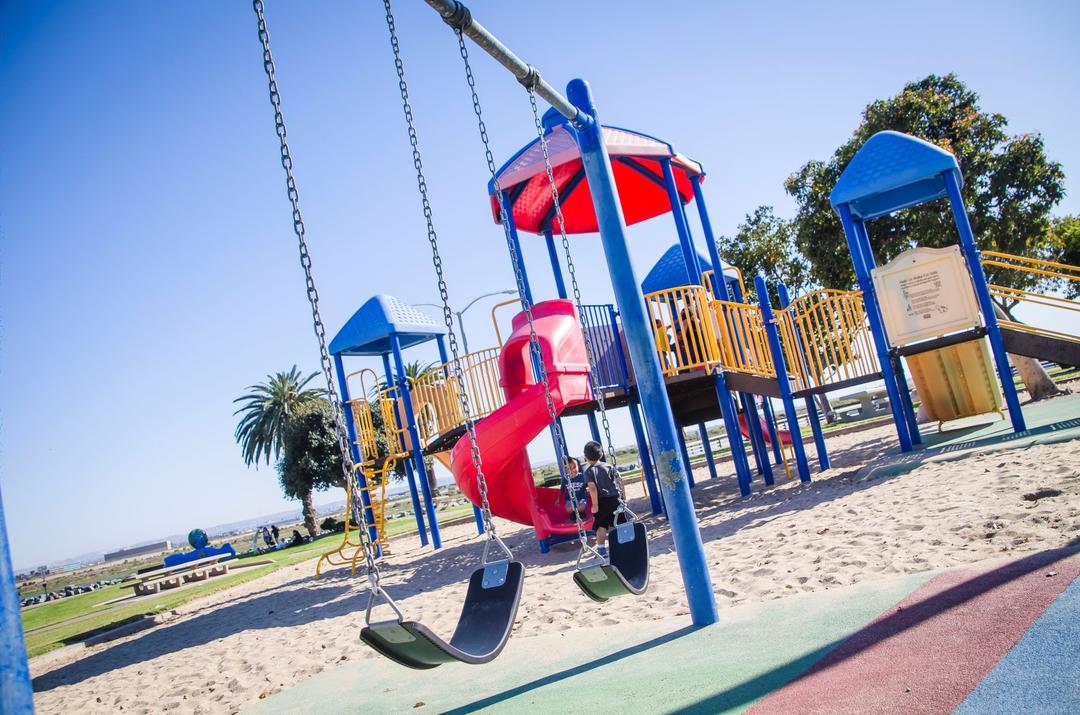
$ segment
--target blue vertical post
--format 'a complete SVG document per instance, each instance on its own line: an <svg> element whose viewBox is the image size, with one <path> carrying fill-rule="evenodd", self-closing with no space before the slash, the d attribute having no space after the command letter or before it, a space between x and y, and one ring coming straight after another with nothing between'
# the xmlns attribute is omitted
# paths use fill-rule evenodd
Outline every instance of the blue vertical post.
<svg viewBox="0 0 1080 715"><path fill-rule="evenodd" d="M860 289L863 295L864 305L875 346L879 365L889 398L901 451L908 452L913 448L907 421L903 411L890 359L888 342L885 335L881 316L870 274L863 257L863 251L854 219L847 203L836 207L844 229L846 239Z"/></svg>
<svg viewBox="0 0 1080 715"><path fill-rule="evenodd" d="M440 532L435 513L434 496L431 492L422 445L414 414L410 390L401 351L400 339L397 334L390 334L390 342L398 379L399 393L405 414L406 426L412 446L411 453L423 496L433 547L438 550L442 546Z"/></svg>
<svg viewBox="0 0 1080 715"><path fill-rule="evenodd" d="M776 376L780 389L800 479L804 483L810 482L810 473L801 435L795 406L791 391L783 352L768 295L767 285L763 276L759 274L755 278L755 287L769 344L773 359Z"/></svg>
<svg viewBox="0 0 1080 715"><path fill-rule="evenodd" d="M823 471L831 468L831 461L828 455L822 427L813 395L807 395L804 400L808 418L810 422L819 462L819 469ZM795 352L802 364L803 374L809 374L808 362L799 338L799 327L793 323L796 340L796 348ZM791 300L786 285L781 283L777 287L781 308L786 309L790 306Z"/></svg>
<svg viewBox="0 0 1080 715"><path fill-rule="evenodd" d="M760 422L752 395L745 393L739 393L739 400L743 409L743 413L750 439L752 452L758 472L763 478L767 485L772 485L774 481L771 466L761 430Z"/></svg>
<svg viewBox="0 0 1080 715"><path fill-rule="evenodd" d="M715 387L736 471L737 480L741 495L747 497L750 493L751 473L733 401L723 372L718 372L715 379Z"/></svg>
<svg viewBox="0 0 1080 715"><path fill-rule="evenodd" d="M700 423L698 426L699 435L702 445L704 455L705 455L711 479L717 479L718 475L710 440L705 423Z"/></svg>
<svg viewBox="0 0 1080 715"><path fill-rule="evenodd" d="M656 478L650 453L650 448L646 436L639 411L639 404L635 398L628 403L628 408L638 450L639 461L644 477L650 500L650 504L653 514L661 514L664 510L662 499L656 483Z"/></svg>
<svg viewBox="0 0 1080 715"><path fill-rule="evenodd" d="M445 342L444 336L440 335L436 335L436 341L438 348L440 359L444 366L444 371L449 370L445 366L450 362ZM473 504L473 512L478 532L481 536L485 531L482 510ZM443 372L448 376L449 373Z"/></svg>
<svg viewBox="0 0 1080 715"><path fill-rule="evenodd" d="M344 413L347 432L354 464L359 464L363 462L363 456L359 448L357 432L352 411L348 403L351 399L341 354L334 354L333 356L340 396L342 401L341 406ZM370 541L374 544L378 539L378 534L368 492L366 491L367 483L363 472L358 470L356 474L358 484L366 490L361 491L361 500L364 510L364 516L369 526L368 531ZM352 505L347 503L346 507L351 513ZM381 553L381 547L376 547L377 553Z"/></svg>
<svg viewBox="0 0 1080 715"><path fill-rule="evenodd" d="M687 478L689 468L680 457L677 433L656 350L652 330L644 311L644 301L628 249L625 224L609 159L589 87L583 80L575 79L568 84L568 97L586 119L581 125L571 125L582 158L615 295L621 316L646 421L653 443L654 455L693 624L699 626L716 623L718 616L713 589Z"/></svg>
<svg viewBox="0 0 1080 715"><path fill-rule="evenodd" d="M710 220L701 188L701 176L697 175L690 178L697 206L699 217L711 262L712 262L714 272L713 276L714 298L723 299L716 284L724 281L723 268L723 261L719 254Z"/></svg>
<svg viewBox="0 0 1080 715"><path fill-rule="evenodd" d="M544 231L544 235L557 291L560 298L566 299L568 296L558 253L556 247L552 231L549 229Z"/></svg>
<svg viewBox="0 0 1080 715"><path fill-rule="evenodd" d="M428 545L428 537L425 525L424 514L416 484L415 476L408 460L406 460L404 465L411 502L422 546ZM389 354L383 353L382 358L387 385L392 385L396 383L393 371L391 367ZM398 423L397 427L407 424L406 419L395 404L394 415ZM394 429L395 425L383 425L386 430ZM401 448L400 443L395 449Z"/></svg>
<svg viewBox="0 0 1080 715"><path fill-rule="evenodd" d="M666 188L682 250L685 264L690 284L695 285L700 284L702 271L698 259L697 253L694 247L680 196L678 192L675 178L670 158L662 158L661 162Z"/></svg>
<svg viewBox="0 0 1080 715"><path fill-rule="evenodd" d="M13 715L33 715L32 689L22 628L20 608L7 535L2 499L0 497L0 712Z"/></svg>
<svg viewBox="0 0 1080 715"><path fill-rule="evenodd" d="M955 222L958 230L979 305L983 315L985 325L1014 431L1019 432L1027 430L1013 379L998 321L989 292L985 276L981 266L980 254L977 248L955 173L951 171L943 172L945 185Z"/></svg>
<svg viewBox="0 0 1080 715"><path fill-rule="evenodd" d="M594 412L589 412L587 415L587 419L589 426L592 440L599 442L602 442L599 426Z"/></svg>
<svg viewBox="0 0 1080 715"><path fill-rule="evenodd" d="M740 491L743 496L747 496L750 492L750 485L752 478L749 463L745 451L745 447L739 426L737 414L733 397L727 386L723 371L717 371L715 379L715 388L731 450ZM728 292L726 283L721 275L719 280L713 280L714 297L718 300L729 301L731 297ZM699 212L702 205L699 200Z"/></svg>
<svg viewBox="0 0 1080 715"><path fill-rule="evenodd" d="M770 398L767 396L762 396L762 408L766 419L766 423L776 464L782 464L783 460L782 449Z"/></svg>
<svg viewBox="0 0 1080 715"><path fill-rule="evenodd" d="M883 370L882 375L890 374L896 385L896 393L899 398L898 412L893 409L894 417L898 414L903 416L910 441L912 445L922 444L921 436L914 411L902 372L897 372L895 361L890 359L888 374ZM860 258L866 275L872 277L871 271L876 264L864 221L856 219L853 224L859 249ZM888 341L885 333L883 320L875 291L874 296L874 308L877 314L884 342L888 350ZM906 393L909 399L904 399Z"/></svg>
<svg viewBox="0 0 1080 715"><path fill-rule="evenodd" d="M911 396L911 391L907 381L902 360L898 355L893 360L893 370L896 377L899 394L903 404L904 413L908 423L908 427L913 444L921 444L922 440L915 409Z"/></svg>
<svg viewBox="0 0 1080 715"><path fill-rule="evenodd" d="M530 306L534 303L531 287L529 282L519 235L513 217L512 207L504 192L500 191L499 198L507 217L507 228L511 241L511 247L520 271L519 291L520 297L527 301Z"/></svg>
<svg viewBox="0 0 1080 715"><path fill-rule="evenodd" d="M683 460L687 466L687 477L691 488L696 486L692 471L692 465L687 446L684 432L680 426L679 431L679 444Z"/></svg>

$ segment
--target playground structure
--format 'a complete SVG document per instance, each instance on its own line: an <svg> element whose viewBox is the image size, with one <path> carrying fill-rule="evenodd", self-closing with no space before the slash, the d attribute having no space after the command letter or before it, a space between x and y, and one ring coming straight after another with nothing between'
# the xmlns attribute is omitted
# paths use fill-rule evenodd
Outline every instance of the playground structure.
<svg viewBox="0 0 1080 715"><path fill-rule="evenodd" d="M210 544L207 534L201 529L192 529L188 535L188 542L192 549L188 552L166 555L163 560L163 567L169 568L211 557L217 557L230 558L235 557L235 550L229 542L217 547Z"/></svg>

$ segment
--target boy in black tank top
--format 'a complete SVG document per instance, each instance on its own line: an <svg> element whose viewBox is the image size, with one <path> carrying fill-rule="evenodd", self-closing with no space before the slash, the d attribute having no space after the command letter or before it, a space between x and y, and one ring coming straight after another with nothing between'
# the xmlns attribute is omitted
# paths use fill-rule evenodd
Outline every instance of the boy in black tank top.
<svg viewBox="0 0 1080 715"><path fill-rule="evenodd" d="M614 526L615 513L619 505L619 491L615 480L619 478L614 467L601 461L604 454L602 445L595 441L589 441L583 449L587 465L584 475L585 483L591 499L598 551L606 557L607 532Z"/></svg>

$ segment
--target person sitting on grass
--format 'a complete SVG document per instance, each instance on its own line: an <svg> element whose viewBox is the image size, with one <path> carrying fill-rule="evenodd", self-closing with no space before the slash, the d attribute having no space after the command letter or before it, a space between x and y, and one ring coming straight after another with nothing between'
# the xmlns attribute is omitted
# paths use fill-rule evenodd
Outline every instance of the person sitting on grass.
<svg viewBox="0 0 1080 715"><path fill-rule="evenodd" d="M588 499L585 484L584 476L581 472L579 459L567 456L565 464L566 468L566 477L563 481L560 490L560 495L562 499L567 513L567 517L570 522L576 522L575 509L574 505L576 500L577 510L583 520L587 518Z"/></svg>
<svg viewBox="0 0 1080 715"><path fill-rule="evenodd" d="M607 559L607 531L614 527L615 513L619 505L619 491L616 481L619 477L614 467L602 461L604 454L603 446L595 441L589 441L584 447L584 455L587 462L584 479L591 500L594 519L593 525L596 535L597 552Z"/></svg>

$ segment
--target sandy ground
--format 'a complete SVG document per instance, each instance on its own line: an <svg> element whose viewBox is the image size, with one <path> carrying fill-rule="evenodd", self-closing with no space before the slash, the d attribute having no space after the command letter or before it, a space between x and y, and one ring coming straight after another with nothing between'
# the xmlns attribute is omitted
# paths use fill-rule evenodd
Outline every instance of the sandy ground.
<svg viewBox="0 0 1080 715"><path fill-rule="evenodd" d="M739 499L730 463L720 465L720 479L710 481L704 468L697 470L694 495L721 616L725 607L866 582L891 574L916 572L1061 546L1080 538L1080 441L972 455L958 461L926 464L902 476L859 482L852 479L859 467L896 448L891 425L828 439L834 467L807 486L785 481L765 491L758 479L753 496ZM178 618L140 634L97 647L72 646L31 661L38 712L130 712L231 713L342 661L378 657L358 641L366 602L366 581L340 568L315 581L312 561L182 606ZM572 630L681 615L688 612L667 522L649 517L653 562L651 586L645 596L594 605L570 581L576 552L567 546L541 557L529 529L500 521L500 532L528 568L515 636L564 631L569 642L580 636ZM420 549L413 536L398 539L385 570L385 582L410 618L418 618L448 637L455 623L468 575L479 561L479 540L472 525L447 528L441 552ZM1059 490L1060 494L1032 500L1023 498L1040 490ZM648 512L644 498L635 505Z"/></svg>

